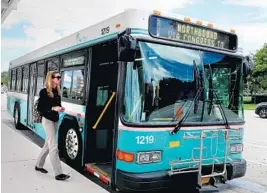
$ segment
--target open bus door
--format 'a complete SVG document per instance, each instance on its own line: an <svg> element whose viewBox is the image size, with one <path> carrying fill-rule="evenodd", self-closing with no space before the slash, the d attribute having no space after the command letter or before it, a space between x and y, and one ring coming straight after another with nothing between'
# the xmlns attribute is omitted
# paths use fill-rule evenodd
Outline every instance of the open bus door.
<svg viewBox="0 0 267 193"><path fill-rule="evenodd" d="M88 99L87 110L88 122L87 127L88 129L87 134L88 164L86 164L86 169L105 183L110 185L112 191L116 190L115 180L116 172L116 152L118 133L118 116L120 101L116 100L121 97L118 96L122 86L121 77L123 66L127 62L133 62L135 57L136 40L130 36L131 31L128 28L126 31L118 35L118 39L107 44L94 46L93 48L92 55L89 101Z"/></svg>
<svg viewBox="0 0 267 193"><path fill-rule="evenodd" d="M116 41L111 41L93 47L92 50L91 72L89 74L90 78L89 95L86 112L87 114L87 125L86 160L86 169L105 183L109 184L110 182L112 171L113 142L114 129L117 129L114 123L115 115L117 84L118 75L117 52L117 46Z"/></svg>

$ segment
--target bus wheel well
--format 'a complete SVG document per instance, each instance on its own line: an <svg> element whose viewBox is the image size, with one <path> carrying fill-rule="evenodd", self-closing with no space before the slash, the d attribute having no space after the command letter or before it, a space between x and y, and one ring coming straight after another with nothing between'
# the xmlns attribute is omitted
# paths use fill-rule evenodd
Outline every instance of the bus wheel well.
<svg viewBox="0 0 267 193"><path fill-rule="evenodd" d="M68 115L64 117L62 122L59 128L58 139L59 155L62 160L66 163L72 167L76 168L77 170L81 170L82 148L83 150L82 144L82 140L81 133L80 133L77 119L75 117L69 116Z"/></svg>
<svg viewBox="0 0 267 193"><path fill-rule="evenodd" d="M64 126L65 127L67 126L65 125L72 124L78 127L78 122L76 118L76 117L71 116L67 115L65 116L64 116L63 120L60 125L59 130L59 137L61 133L62 134L64 130Z"/></svg>

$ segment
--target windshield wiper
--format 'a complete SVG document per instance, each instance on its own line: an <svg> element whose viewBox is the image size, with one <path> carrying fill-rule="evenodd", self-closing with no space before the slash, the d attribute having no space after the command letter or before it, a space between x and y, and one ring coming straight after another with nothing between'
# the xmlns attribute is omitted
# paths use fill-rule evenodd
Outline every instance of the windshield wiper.
<svg viewBox="0 0 267 193"><path fill-rule="evenodd" d="M186 105L188 101L187 100L183 100L183 103L181 107L178 108L182 109L183 109L183 108L185 105L185 103ZM172 120L175 121L177 117L177 112L176 112Z"/></svg>
<svg viewBox="0 0 267 193"><path fill-rule="evenodd" d="M195 61L194 59L193 64L194 69L196 80L196 90L199 90L200 87L203 87L203 85L201 84L203 75L198 72L197 66ZM195 115L198 109L198 106L199 100L195 100L194 105L194 113Z"/></svg>
<svg viewBox="0 0 267 193"><path fill-rule="evenodd" d="M216 101L218 101L219 105L219 108L222 116L224 120L224 122L226 129L230 129L228 121L222 106L220 100L219 102L218 97L213 87L213 78L212 80L213 75L212 70L210 64L209 66L209 70L210 74L209 79L209 89L211 93L211 99L209 109L210 112L211 110L212 105L213 107L213 99L215 95Z"/></svg>
<svg viewBox="0 0 267 193"><path fill-rule="evenodd" d="M208 79L209 83L209 99L210 101L208 111L208 115L212 114L211 113L212 108L213 104L213 97L214 99L213 92L213 83L212 74L212 70L210 64L209 65L209 81Z"/></svg>
<svg viewBox="0 0 267 193"><path fill-rule="evenodd" d="M177 124L171 132L171 134L177 133L180 129L183 123L188 116L191 109L193 105L200 95L203 89L203 87L199 88L199 89L195 97L194 98L194 99L190 106L187 110L184 116L183 117Z"/></svg>
<svg viewBox="0 0 267 193"><path fill-rule="evenodd" d="M230 90L230 97L228 107L230 110L233 107L235 90L237 85L237 78L238 78L237 74L241 67L241 65L238 65L235 71L231 73L230 72L230 76L229 85L228 83ZM234 80L232 80L232 76L234 75ZM233 83L234 81L234 85L232 85Z"/></svg>
<svg viewBox="0 0 267 193"><path fill-rule="evenodd" d="M195 61L193 61L194 73L196 81L196 85L197 91L196 95L193 100L190 106L187 110L184 116L183 117L177 124L171 132L171 134L177 133L180 129L183 123L188 116L190 111L191 111L192 106L194 103L194 113L196 110L196 102L201 94L204 88L202 84L200 84L200 81L203 80L203 73L199 73L201 74L199 75L196 65Z"/></svg>

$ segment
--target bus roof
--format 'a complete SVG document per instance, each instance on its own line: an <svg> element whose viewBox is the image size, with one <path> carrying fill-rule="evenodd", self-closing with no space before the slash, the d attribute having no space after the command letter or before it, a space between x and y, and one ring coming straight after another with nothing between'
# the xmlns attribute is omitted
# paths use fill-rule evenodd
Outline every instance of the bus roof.
<svg viewBox="0 0 267 193"><path fill-rule="evenodd" d="M123 31L128 27L132 29L132 35L144 36L148 38L152 38L148 33L148 19L151 14L159 14L163 15L167 17L183 20L185 19L185 16L172 13L161 13L157 11L146 11L131 9L129 9L108 19L79 31L54 42L38 49L16 59L10 62L9 67L12 68L47 58L66 53L70 51L80 49L99 42L109 39L117 37L117 34ZM203 21L201 25L208 25L208 22ZM191 22L199 20L191 18ZM230 31L229 29L225 31Z"/></svg>

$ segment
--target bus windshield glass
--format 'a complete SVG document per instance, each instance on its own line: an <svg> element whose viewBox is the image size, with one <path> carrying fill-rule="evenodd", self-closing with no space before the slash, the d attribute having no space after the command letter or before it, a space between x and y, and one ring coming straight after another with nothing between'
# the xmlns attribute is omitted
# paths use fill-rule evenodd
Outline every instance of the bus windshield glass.
<svg viewBox="0 0 267 193"><path fill-rule="evenodd" d="M177 47L145 42L138 42L136 58L134 62L128 62L126 67L125 86L123 109L123 121L134 124L149 125L153 125L157 124L161 125L176 124L187 112L189 113L184 123L185 125L212 124L225 124L221 110L225 113L228 123L234 123L243 122L242 91L242 67L241 69L242 59L216 53Z"/></svg>

